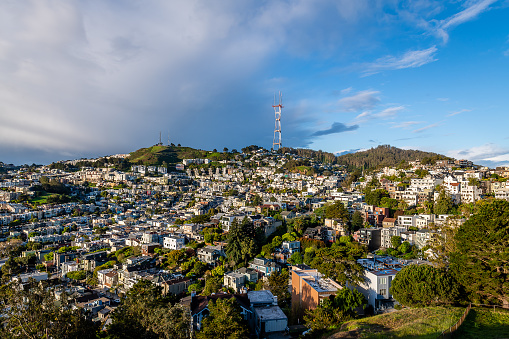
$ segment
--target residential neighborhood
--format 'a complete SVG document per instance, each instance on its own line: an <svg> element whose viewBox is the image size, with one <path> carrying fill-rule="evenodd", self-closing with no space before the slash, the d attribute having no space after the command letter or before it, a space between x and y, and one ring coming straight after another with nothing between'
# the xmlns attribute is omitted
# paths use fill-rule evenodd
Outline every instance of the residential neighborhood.
<svg viewBox="0 0 509 339"><path fill-rule="evenodd" d="M360 302L351 308L356 316L366 316L389 312L401 306L391 289L392 283L403 268L414 265L436 266L443 254L437 249L450 230L459 228L468 218L468 208L480 201L495 198L509 200L509 187L505 185L509 171L505 168L492 169L478 166L465 160L410 161L404 165L354 173L343 165L323 162L291 152L274 152L255 147L227 155L226 160L188 159L171 166L153 166L135 165L118 169L128 155L82 161L69 161L31 167L2 165L3 173L0 181L1 269L3 283L16 282L23 285L45 282L57 299L63 293L73 296L72 307L82 310L91 321L104 330L114 322L116 309L129 298L131 290L148 283L188 312L192 332L204 331L203 322L217 303L233 303L248 332L255 337L292 337L308 329L309 315L326 301L342 298L345 293L352 293ZM346 254L351 266L330 267L329 263L339 259Z"/></svg>

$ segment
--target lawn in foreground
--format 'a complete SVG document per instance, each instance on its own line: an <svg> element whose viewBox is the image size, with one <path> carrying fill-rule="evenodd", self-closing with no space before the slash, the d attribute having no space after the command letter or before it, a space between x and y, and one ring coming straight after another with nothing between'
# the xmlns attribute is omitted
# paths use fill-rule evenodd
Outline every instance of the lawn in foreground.
<svg viewBox="0 0 509 339"><path fill-rule="evenodd" d="M419 308L405 309L391 313L374 316L345 323L341 328L342 331L334 334L329 338L409 338L436 339L439 334L457 322L465 310L464 308L452 307L429 307L427 308Z"/></svg>
<svg viewBox="0 0 509 339"><path fill-rule="evenodd" d="M469 313L465 321L454 334L454 338L463 338L467 339L474 338L509 338L509 311L498 309L494 312L492 308L473 307Z"/></svg>

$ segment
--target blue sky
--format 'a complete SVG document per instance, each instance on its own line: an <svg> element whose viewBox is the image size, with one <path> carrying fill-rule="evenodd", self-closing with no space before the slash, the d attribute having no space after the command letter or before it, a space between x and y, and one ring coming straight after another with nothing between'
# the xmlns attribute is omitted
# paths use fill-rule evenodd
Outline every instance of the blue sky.
<svg viewBox="0 0 509 339"><path fill-rule="evenodd" d="M274 124L273 99L275 92L283 92L282 136L284 146L313 148L331 152L347 152L374 147L380 144L431 151L492 166L509 164L509 136L506 132L506 112L509 105L509 1L481 0L453 1L383 1L353 0L237 1L76 1L38 0L34 1L3 1L0 5L0 161L18 163L46 163L56 160L90 157L127 152L156 143L162 130L163 140L203 149L241 148L252 143L271 148Z"/></svg>

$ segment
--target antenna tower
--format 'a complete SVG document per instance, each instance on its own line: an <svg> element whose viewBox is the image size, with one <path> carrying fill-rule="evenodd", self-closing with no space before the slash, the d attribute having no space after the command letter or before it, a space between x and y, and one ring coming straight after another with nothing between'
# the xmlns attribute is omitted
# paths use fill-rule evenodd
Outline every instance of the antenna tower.
<svg viewBox="0 0 509 339"><path fill-rule="evenodd" d="M283 93L279 92L279 104L276 105L276 97L274 97L274 104L272 107L274 108L275 116L275 125L273 143L273 150L275 151L281 148L282 147L281 130L281 115L283 106L282 105L282 94Z"/></svg>

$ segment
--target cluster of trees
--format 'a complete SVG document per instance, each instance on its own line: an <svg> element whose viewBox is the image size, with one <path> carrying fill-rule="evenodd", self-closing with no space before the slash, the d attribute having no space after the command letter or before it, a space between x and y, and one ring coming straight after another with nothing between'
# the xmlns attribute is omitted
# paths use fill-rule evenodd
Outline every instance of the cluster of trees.
<svg viewBox="0 0 509 339"><path fill-rule="evenodd" d="M60 338L64 339L69 338L96 338L98 327L85 317L81 310L73 309L70 305L72 301L67 295L63 294L59 299L59 303L55 303L55 298L52 290L43 284L33 282L24 288L20 288L16 283L11 283L0 288L0 307L2 315L2 325L0 328L0 336L3 338Z"/></svg>
<svg viewBox="0 0 509 339"><path fill-rule="evenodd" d="M442 155L434 153L415 150L406 150L387 145L381 145L366 151L347 154L337 157L337 163L340 164L345 165L350 168L378 168L388 166L395 167L417 159L421 160L421 163L432 164L436 162L437 160L450 159Z"/></svg>
<svg viewBox="0 0 509 339"><path fill-rule="evenodd" d="M248 261L260 252L261 245L265 243L265 238L261 229L255 228L252 222L246 217L240 224L236 219L231 223L228 235L228 244L226 248L227 261L231 267L241 264L247 265Z"/></svg>
<svg viewBox="0 0 509 339"><path fill-rule="evenodd" d="M408 266L401 271L393 281L392 292L396 299L405 305L416 306L424 306L434 304L444 304L461 301L467 301L488 304L499 304L509 308L509 202L500 200L481 200L472 207L474 213L459 227L453 224L442 228L442 236L435 238L432 247L436 255L436 267L428 266Z"/></svg>

